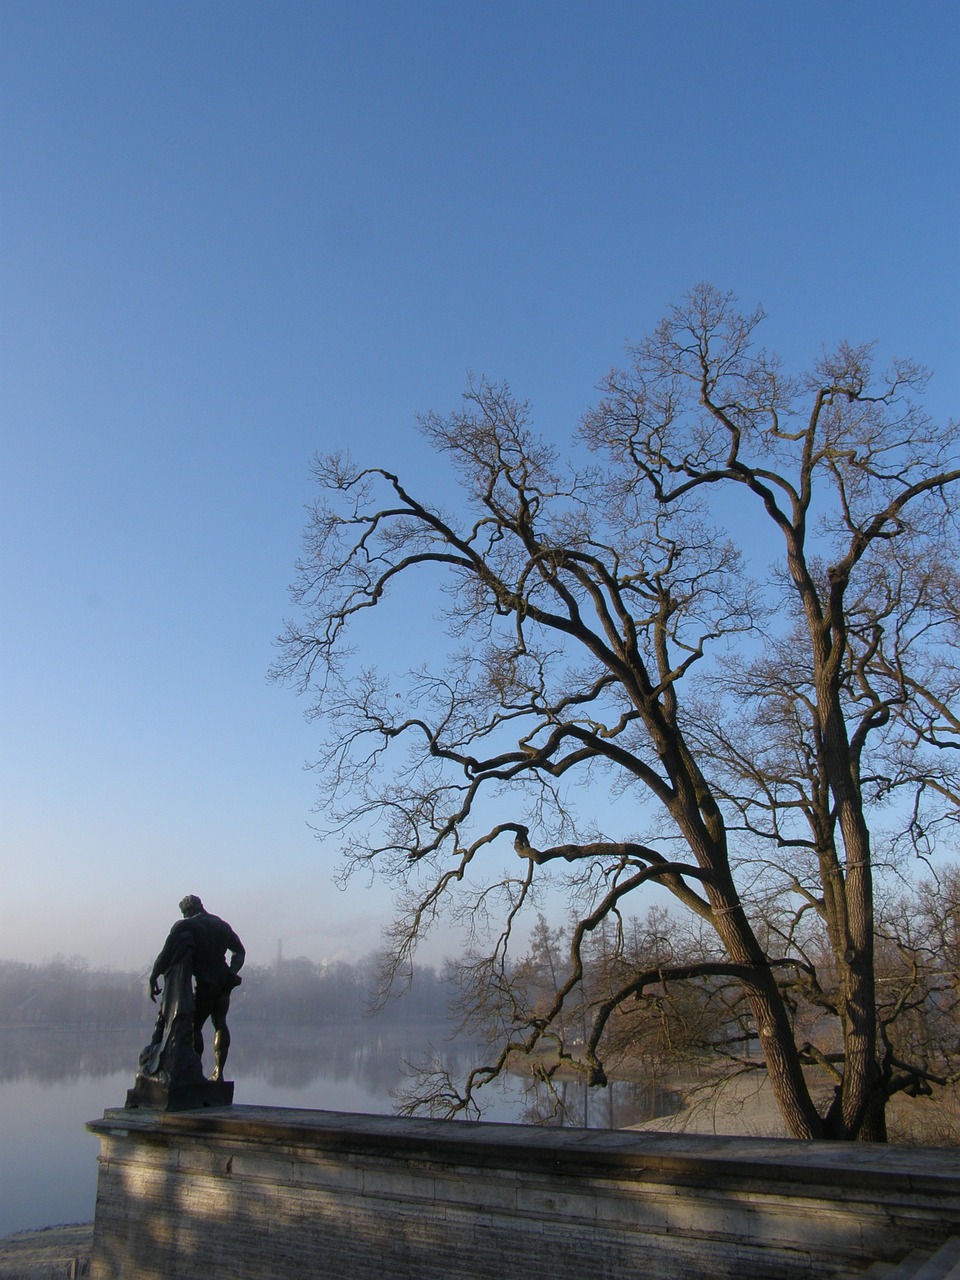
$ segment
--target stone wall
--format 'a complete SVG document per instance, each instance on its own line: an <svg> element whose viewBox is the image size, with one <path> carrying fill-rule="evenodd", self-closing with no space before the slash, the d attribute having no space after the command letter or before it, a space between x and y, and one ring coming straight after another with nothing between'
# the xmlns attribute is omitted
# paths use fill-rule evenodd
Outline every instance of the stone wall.
<svg viewBox="0 0 960 1280"><path fill-rule="evenodd" d="M114 1110L89 1126L102 1140L91 1275L97 1280L277 1280L303 1276L347 1280L413 1277L417 1280L554 1280L654 1276L669 1280L828 1277L878 1258L894 1259L960 1232L960 1171L954 1151L608 1131L543 1129L239 1106L229 1109L174 1113Z"/></svg>

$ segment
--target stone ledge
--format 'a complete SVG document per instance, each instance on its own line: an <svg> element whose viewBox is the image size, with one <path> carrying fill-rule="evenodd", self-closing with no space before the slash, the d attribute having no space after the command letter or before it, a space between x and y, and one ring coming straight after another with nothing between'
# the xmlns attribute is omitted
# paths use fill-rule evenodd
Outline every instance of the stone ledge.
<svg viewBox="0 0 960 1280"><path fill-rule="evenodd" d="M715 1181L717 1177L841 1188L848 1185L860 1191L895 1181L902 1186L960 1199L960 1159L953 1148L899 1147L883 1144L808 1142L786 1139L664 1134L646 1131L564 1129L500 1123L409 1119L404 1117L248 1106L185 1112L112 1109L86 1127L102 1137L136 1132L148 1140L219 1139L366 1154L379 1150L389 1156L428 1160L437 1164L505 1165L518 1168L543 1167L546 1160L557 1173L567 1168L587 1177L655 1174L657 1181Z"/></svg>
<svg viewBox="0 0 960 1280"><path fill-rule="evenodd" d="M508 1280L590 1280L600 1276L650 1274L669 1280L818 1280L960 1234L960 1172L955 1150L796 1142L791 1140L568 1129L239 1106L186 1112L113 1109L87 1126L102 1139L92 1270L93 1280L226 1280L310 1276L312 1280L381 1280L384 1275L410 1275L422 1280Z"/></svg>

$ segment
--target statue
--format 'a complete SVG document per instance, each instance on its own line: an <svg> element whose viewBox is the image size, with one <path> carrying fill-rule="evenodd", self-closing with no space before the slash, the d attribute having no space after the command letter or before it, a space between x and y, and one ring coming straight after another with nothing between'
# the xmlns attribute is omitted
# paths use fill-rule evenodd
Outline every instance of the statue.
<svg viewBox="0 0 960 1280"><path fill-rule="evenodd" d="M231 993L242 980L238 974L246 955L240 939L228 923L206 912L199 898L190 894L179 903L184 918L173 925L148 979L151 999L162 998L151 1043L140 1053L140 1068L134 1088L128 1092L126 1107L150 1106L170 1110L231 1104L234 1085L222 1078L231 1039L226 1021ZM208 1080L202 1072L203 1028L209 1018L214 1026L214 1072ZM226 952L232 953L228 966Z"/></svg>

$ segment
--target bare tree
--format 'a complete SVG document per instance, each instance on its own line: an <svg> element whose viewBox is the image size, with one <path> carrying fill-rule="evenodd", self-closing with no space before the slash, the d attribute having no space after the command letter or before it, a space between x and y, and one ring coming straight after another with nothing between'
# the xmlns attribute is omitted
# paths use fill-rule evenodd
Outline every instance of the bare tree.
<svg viewBox="0 0 960 1280"><path fill-rule="evenodd" d="M756 1039L787 1129L797 1137L884 1138L884 1105L905 1075L887 1056L876 988L875 863L909 844L924 846L955 812L956 781L945 759L957 745L956 662L942 650L957 637L954 494L960 473L955 429L935 425L914 401L926 375L909 361L875 377L869 347L842 346L797 379L754 342L762 311L743 315L732 297L701 285L605 381L600 405L585 418L567 464L530 428L529 409L502 385L472 384L461 412L422 419L423 434L458 472L464 498L455 516L417 495L395 474L332 456L316 463L322 496L311 518L295 594L300 620L289 625L277 673L312 691L325 729L324 797L350 866L375 864L397 878L400 909L390 942L397 972L445 905L492 938L472 977L510 1001L510 940L543 884L561 870L578 915L569 931L567 971L550 999L500 1018L501 1046L445 1103L459 1109L518 1052L535 1054L579 1000L590 1020L578 1052L561 1051L598 1085L612 1028L629 1003L685 982L736 993L743 1040ZM354 666L345 641L365 614L420 577L441 592L449 652L403 678ZM654 885L670 892L712 940L699 951L640 963L624 944L623 911ZM617 961L602 992L584 979L592 938L609 925ZM801 987L838 1039L825 1050L794 1015ZM805 1068L823 1068L837 1087L818 1111ZM436 623L424 620L425 650L436 646ZM512 842L515 871L494 861Z"/></svg>

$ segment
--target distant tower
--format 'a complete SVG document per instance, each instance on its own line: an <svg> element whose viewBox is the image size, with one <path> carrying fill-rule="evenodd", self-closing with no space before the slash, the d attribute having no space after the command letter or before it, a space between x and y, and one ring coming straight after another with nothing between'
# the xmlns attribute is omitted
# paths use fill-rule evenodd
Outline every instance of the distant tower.
<svg viewBox="0 0 960 1280"><path fill-rule="evenodd" d="M276 962L276 970L278 974L281 969L283 960L282 947L282 939L277 941Z"/></svg>

